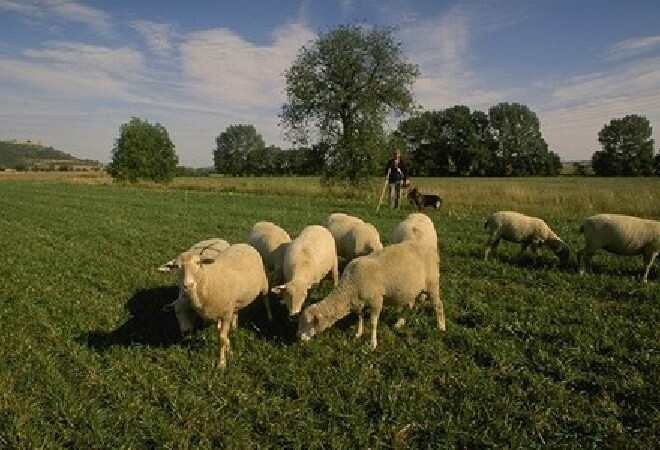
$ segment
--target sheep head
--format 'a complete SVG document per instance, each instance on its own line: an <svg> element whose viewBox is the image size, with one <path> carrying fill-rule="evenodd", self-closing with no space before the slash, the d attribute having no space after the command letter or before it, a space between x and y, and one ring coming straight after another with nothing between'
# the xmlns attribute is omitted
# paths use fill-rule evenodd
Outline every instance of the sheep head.
<svg viewBox="0 0 660 450"><path fill-rule="evenodd" d="M289 281L291 282L271 288L271 292L277 295L281 296L281 300L287 307L291 316L295 315L299 313L306 298L307 292L306 288L293 281Z"/></svg>
<svg viewBox="0 0 660 450"><path fill-rule="evenodd" d="M559 259L561 264L564 265L569 262L570 254L570 249L567 244L560 240L555 241L548 241L548 244L552 250Z"/></svg>
<svg viewBox="0 0 660 450"><path fill-rule="evenodd" d="M213 263L216 259L201 256L196 254L183 254L180 259L180 263L182 271L182 286L184 291L189 294L194 292L204 266Z"/></svg>
<svg viewBox="0 0 660 450"><path fill-rule="evenodd" d="M308 307L300 314L298 322L298 328L297 335L300 340L304 341L308 341L321 331L321 326L322 316L316 304Z"/></svg>

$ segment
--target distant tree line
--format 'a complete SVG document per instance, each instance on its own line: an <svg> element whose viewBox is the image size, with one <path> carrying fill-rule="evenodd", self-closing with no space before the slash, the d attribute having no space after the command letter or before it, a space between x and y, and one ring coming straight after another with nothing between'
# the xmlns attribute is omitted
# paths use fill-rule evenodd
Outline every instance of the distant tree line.
<svg viewBox="0 0 660 450"><path fill-rule="evenodd" d="M408 150L409 167L412 174L418 176L532 176L536 175L553 176L560 174L561 164L559 156L550 150L542 136L537 115L526 106L516 103L501 103L490 108L487 114L479 110L471 111L467 106L459 105L444 110L427 112L403 121L395 133L400 142L399 147Z"/></svg>
<svg viewBox="0 0 660 450"><path fill-rule="evenodd" d="M262 138L253 125L239 124L230 126L216 138L216 147L213 154L215 170L220 173L236 176L255 175L314 175L322 172L325 161L326 150L319 146L308 148L303 147L295 149L285 150L273 145L267 146Z"/></svg>
<svg viewBox="0 0 660 450"><path fill-rule="evenodd" d="M402 121L397 130L388 134L383 133L377 138L381 145L373 160L375 164L364 175L379 175L393 148L401 149L412 176L507 176L558 175L561 169L559 157L548 148L540 133L539 122L535 114L524 105L501 103L490 109L488 114L478 111L472 111L466 106L459 105L445 110L425 112ZM253 125L231 125L217 137L214 153L215 168L217 172L236 176L251 175L323 175L334 163L338 155L329 144L317 144L311 147L283 150L275 146L267 146Z"/></svg>

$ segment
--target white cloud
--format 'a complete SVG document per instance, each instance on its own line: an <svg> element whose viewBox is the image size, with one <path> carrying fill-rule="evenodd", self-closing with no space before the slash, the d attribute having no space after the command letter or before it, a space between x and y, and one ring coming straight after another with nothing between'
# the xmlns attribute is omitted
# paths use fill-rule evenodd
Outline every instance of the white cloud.
<svg viewBox="0 0 660 450"><path fill-rule="evenodd" d="M631 114L639 114L648 118L656 132L660 129L660 58L649 58L628 63L610 70L576 76L559 85L555 86L539 111L543 133L551 148L559 149L562 157L569 159L589 159L594 150L599 149L597 135L601 128L612 119Z"/></svg>
<svg viewBox="0 0 660 450"><path fill-rule="evenodd" d="M412 61L419 64L421 73L414 86L416 97L423 106L430 109L440 109L459 104L466 104L473 107L485 108L503 99L512 92L492 89L487 87L486 83L477 77L471 66L471 40L475 34L472 28L474 18L472 13L462 7L455 7L443 16L425 19L412 19L401 27L400 36L407 54Z"/></svg>
<svg viewBox="0 0 660 450"><path fill-rule="evenodd" d="M56 41L46 42L45 48L24 50L23 54L31 59L42 61L58 68L68 68L81 72L103 72L116 74L125 77L144 71L145 62L141 53L128 47L114 48L84 44L76 42Z"/></svg>
<svg viewBox="0 0 660 450"><path fill-rule="evenodd" d="M353 10L355 5L353 0L338 0L339 5L341 12L345 15L349 14Z"/></svg>
<svg viewBox="0 0 660 450"><path fill-rule="evenodd" d="M173 34L173 26L169 24L152 22L153 21L142 20L132 21L131 26L141 34L146 41L149 48L155 53L160 56L165 56L169 55L173 48L172 40Z"/></svg>
<svg viewBox="0 0 660 450"><path fill-rule="evenodd" d="M183 68L184 84L190 87L192 94L217 104L242 109L272 109L280 106L284 99L283 94L284 82L283 73L293 60L300 47L315 36L306 26L299 24L291 24L274 31L271 44L265 45L258 45L245 39L228 29L220 28L192 33L186 36L180 48Z"/></svg>
<svg viewBox="0 0 660 450"><path fill-rule="evenodd" d="M58 97L88 98L130 101L137 101L143 98L139 90L139 84L149 81L145 76L145 63L141 54L135 50L125 47L116 49L73 42L49 42L42 48L25 50L22 58L0 57L0 65L4 68L0 73L0 79Z"/></svg>
<svg viewBox="0 0 660 450"><path fill-rule="evenodd" d="M0 9L2 9L13 12L26 15L30 15L35 14L38 10L34 5L12 0L0 0Z"/></svg>
<svg viewBox="0 0 660 450"><path fill-rule="evenodd" d="M53 18L70 22L81 23L86 25L102 33L108 33L112 27L110 15L99 9L85 5L75 1L63 0L28 0L24 1L10 0L0 0L0 8L9 11L20 14L33 19L45 20Z"/></svg>
<svg viewBox="0 0 660 450"><path fill-rule="evenodd" d="M640 55L650 51L660 46L660 35L656 36L651 36L631 38L617 43L609 48L607 59L616 60Z"/></svg>

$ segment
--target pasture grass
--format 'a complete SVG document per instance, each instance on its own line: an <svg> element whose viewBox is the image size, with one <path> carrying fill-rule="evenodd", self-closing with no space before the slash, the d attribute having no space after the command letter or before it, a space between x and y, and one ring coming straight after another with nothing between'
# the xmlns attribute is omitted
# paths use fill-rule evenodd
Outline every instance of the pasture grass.
<svg viewBox="0 0 660 450"><path fill-rule="evenodd" d="M387 243L390 231L410 210L375 212L374 194L348 200L337 193L316 193L313 179L290 179L293 192L272 192L283 180L209 179L203 183L239 183L234 191L225 185L191 186L196 180L177 180L172 188L67 181L0 181L0 239L4 256L0 271L0 448L256 448L428 448L540 447L655 448L660 430L660 324L658 263L646 287L640 283L641 259L598 255L594 261L594 273L581 278L573 269L560 268L551 253L518 257L518 246L502 243L495 259L482 262L484 213L509 207L542 215L575 250L582 244L577 229L583 215L607 210L659 218L658 181L617 179L419 180L419 185L446 197L444 210L430 213L441 239L441 282L447 317L447 332L438 334L431 306L425 303L408 313L406 327L394 330L395 313L385 309L379 328L379 348L371 353L367 339L354 340L355 318L350 317L305 345L295 341L295 326L278 305L273 323L267 322L261 301L240 313L240 328L230 335L233 353L224 372L215 369L217 336L212 326L182 340L173 317L160 309L176 296L176 280L154 269L197 240L218 236L233 242L244 241L253 222L270 219L295 235L307 224L321 223L330 212L345 211L374 223ZM326 281L309 296L315 303L331 290Z"/></svg>

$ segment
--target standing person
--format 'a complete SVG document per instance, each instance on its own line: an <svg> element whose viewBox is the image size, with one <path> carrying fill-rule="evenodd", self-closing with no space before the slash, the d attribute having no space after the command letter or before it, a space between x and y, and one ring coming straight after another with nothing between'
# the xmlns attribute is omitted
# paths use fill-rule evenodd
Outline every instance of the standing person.
<svg viewBox="0 0 660 450"><path fill-rule="evenodd" d="M386 175L388 178L390 208L398 208L399 206L401 184L406 185L407 175L407 170L400 157L400 150L395 150L392 158L388 162L386 170Z"/></svg>

